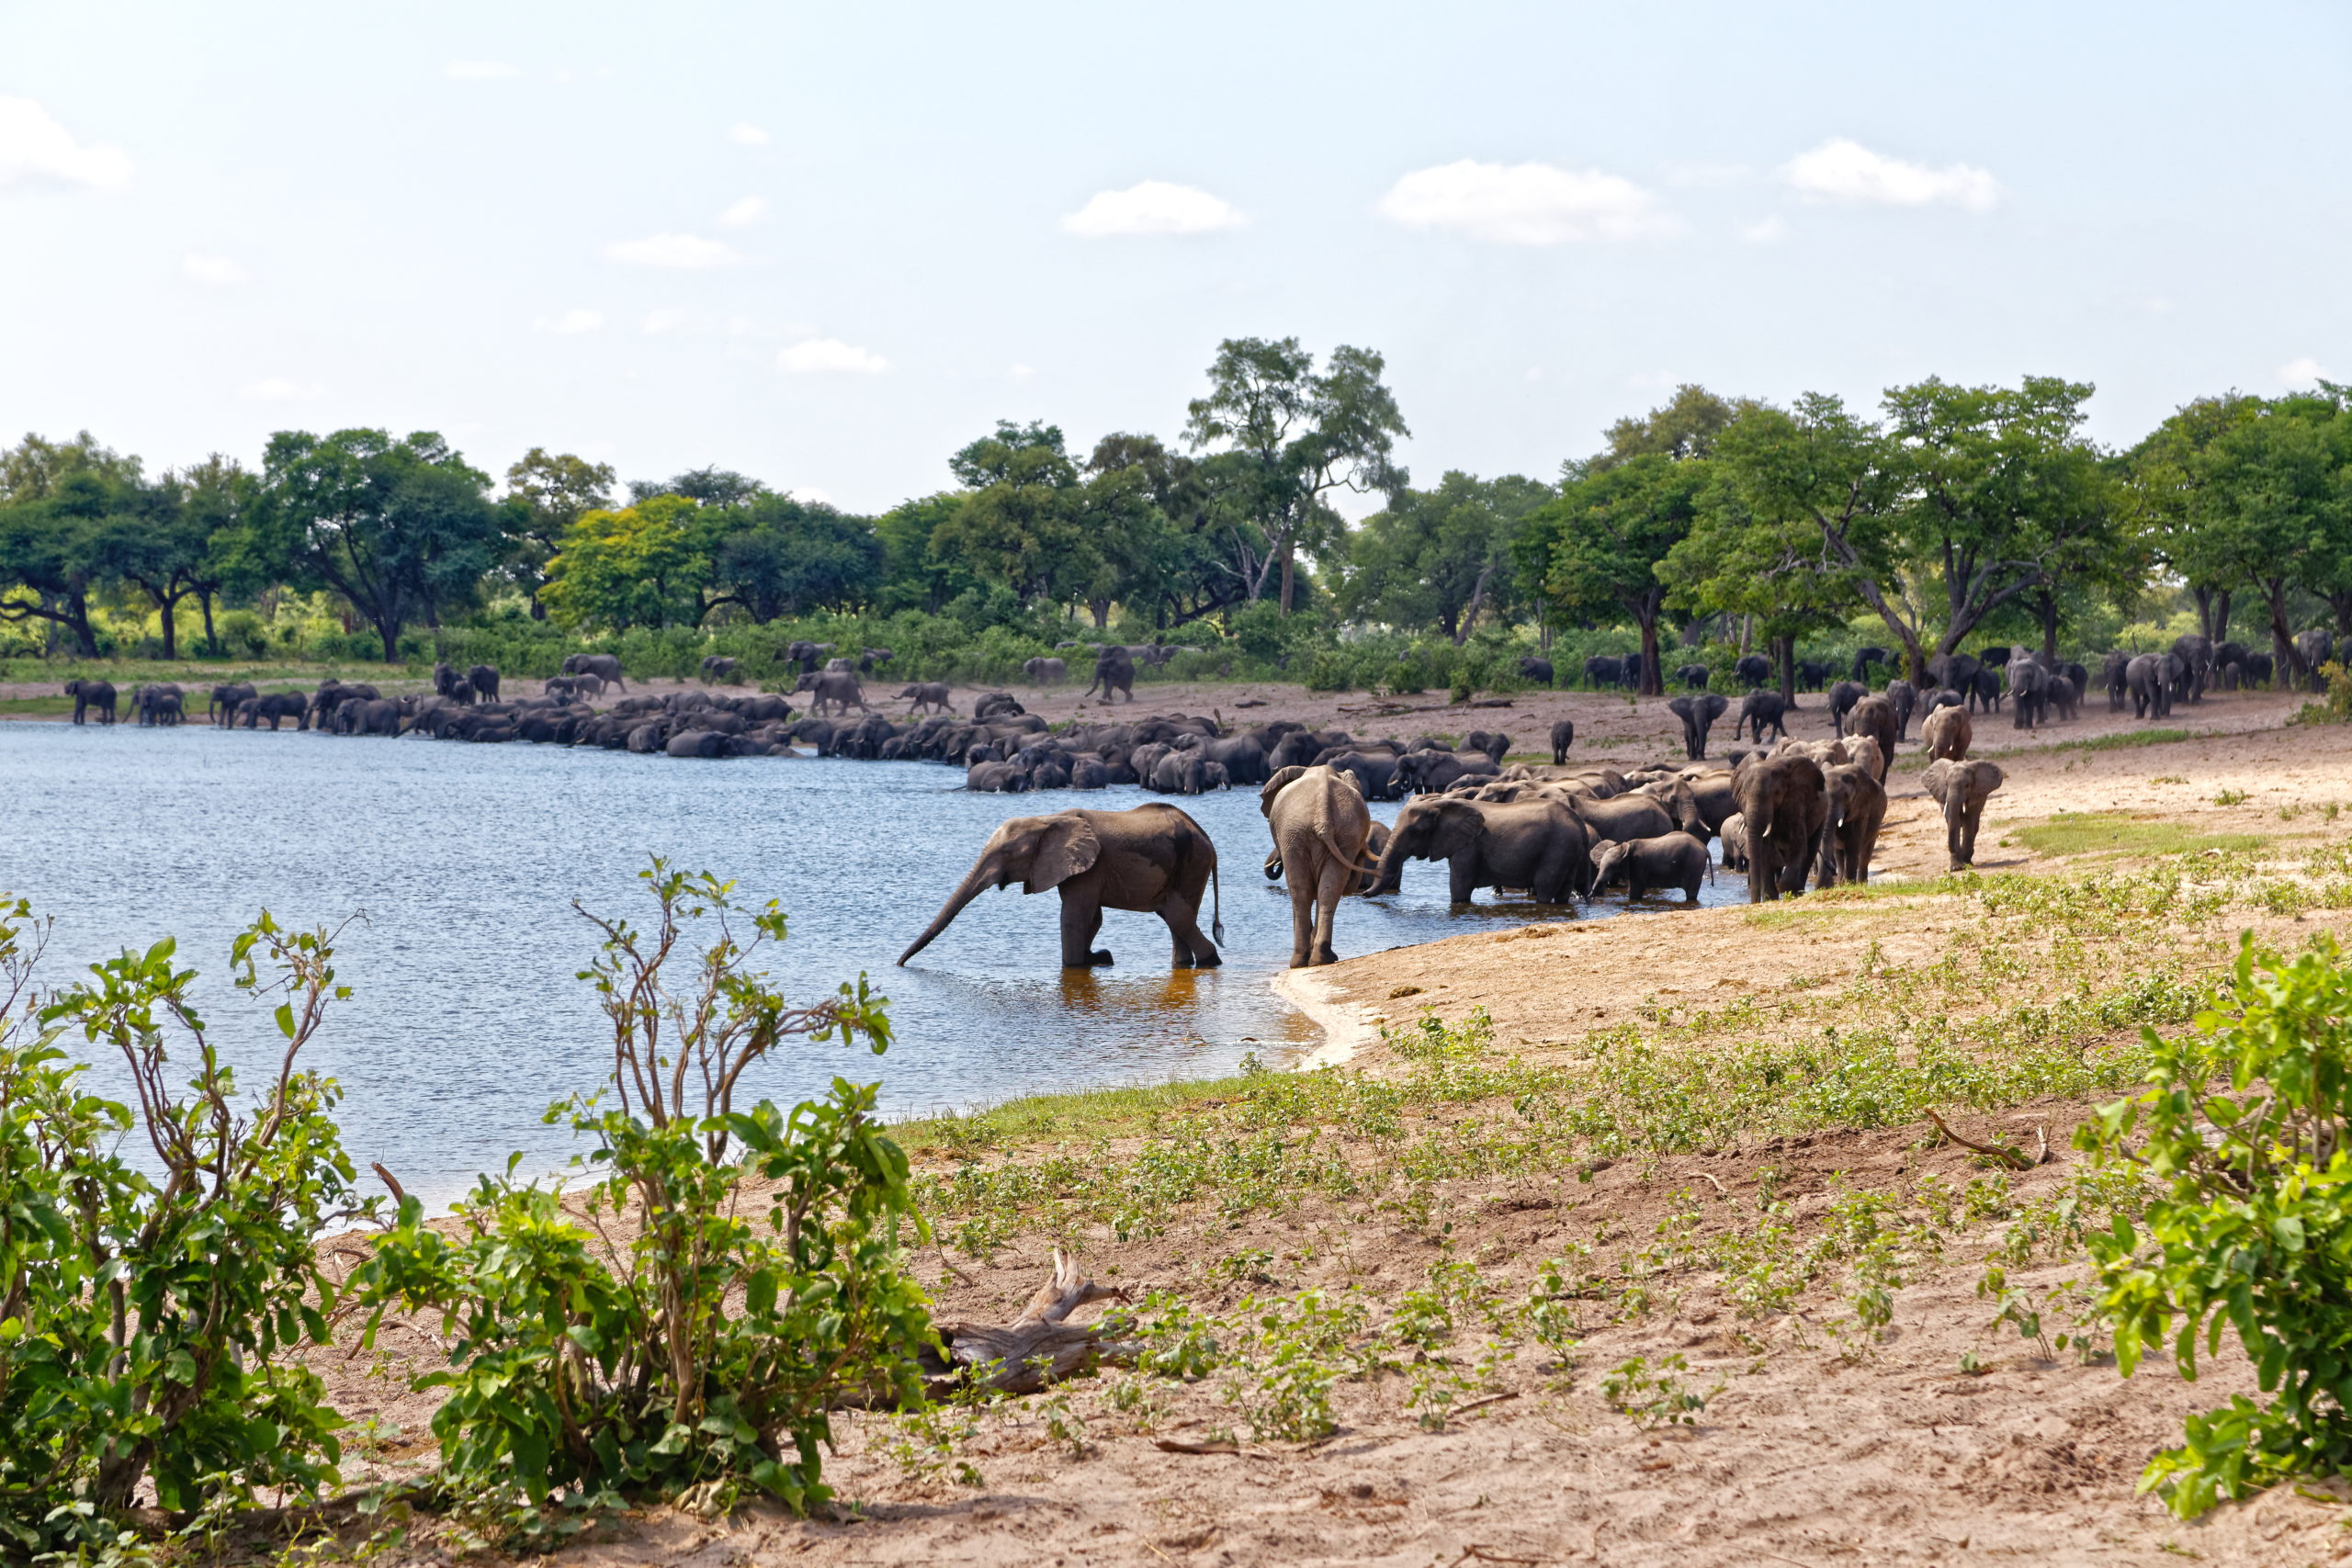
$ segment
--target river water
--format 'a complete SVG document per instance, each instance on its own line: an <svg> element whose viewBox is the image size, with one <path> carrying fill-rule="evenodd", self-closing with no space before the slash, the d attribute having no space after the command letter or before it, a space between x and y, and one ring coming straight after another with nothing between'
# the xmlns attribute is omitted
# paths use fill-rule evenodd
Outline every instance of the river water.
<svg viewBox="0 0 2352 1568"><path fill-rule="evenodd" d="M863 970L888 998L897 1041L885 1057L803 1042L755 1076L754 1093L786 1101L821 1089L834 1074L884 1081L883 1103L895 1115L973 1108L1023 1094L1227 1073L1250 1052L1277 1066L1311 1050L1318 1032L1269 989L1289 955L1289 899L1259 868L1270 842L1253 788L1179 800L1219 845L1227 943L1219 971L1171 972L1164 927L1150 915L1111 911L1099 940L1118 960L1111 969L1066 974L1057 968L1057 897L986 894L907 969L893 968L1001 819L1075 807L1117 810L1155 797L1135 789L1008 796L964 792L959 771L935 764L799 758L695 761L608 751L261 732L0 724L0 885L56 921L44 976L53 986L123 948L176 936L181 963L198 967L213 1036L257 1089L277 1037L266 1016L226 984L228 942L264 907L288 926L352 921L340 941L338 976L355 989L304 1060L343 1083L345 1145L362 1168L379 1160L429 1202L446 1201L519 1149L526 1171L556 1169L571 1154L569 1134L539 1122L550 1100L596 1085L610 1065L610 1040L589 987L573 977L595 952L594 933L572 902L641 922L653 905L635 878L651 855L735 879L745 897L782 900L793 934L769 965L795 1000L814 1000ZM1561 912L1492 901L1450 909L1442 864L1411 863L1400 896L1342 905L1336 945L1343 957ZM1710 905L1745 897L1743 879L1728 875L1702 893ZM98 1059L92 1087L119 1091L119 1064ZM1585 918L1619 913L1613 895Z"/></svg>

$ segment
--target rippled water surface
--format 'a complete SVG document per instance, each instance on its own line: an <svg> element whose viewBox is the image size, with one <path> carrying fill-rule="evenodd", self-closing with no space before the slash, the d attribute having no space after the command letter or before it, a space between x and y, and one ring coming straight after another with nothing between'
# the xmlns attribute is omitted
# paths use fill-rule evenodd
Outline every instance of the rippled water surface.
<svg viewBox="0 0 2352 1568"><path fill-rule="evenodd" d="M1220 971L1171 972L1164 927L1150 915L1110 911L1100 941L1118 960L1109 970L1066 974L1057 968L1057 897L985 894L907 970L892 967L1002 818L1076 807L1117 810L1153 797L1133 788L1035 795L967 795L959 771L933 764L775 759L700 763L604 751L282 734L0 724L0 888L28 897L57 923L47 976L53 984L123 947L176 935L182 958L204 972L217 1036L239 1062L267 1060L275 1032L225 984L227 942L264 906L288 924L331 923L365 911L343 936L339 971L356 990L317 1044L311 1065L342 1080L346 1143L361 1165L380 1160L415 1192L444 1200L519 1148L528 1168L552 1168L569 1156L568 1135L538 1122L549 1100L597 1083L610 1058L590 991L572 977L594 953L593 932L571 901L639 919L651 904L634 878L651 854L737 879L743 894L783 900L793 935L772 966L799 999L866 971L890 1000L897 1042L885 1058L804 1043L765 1073L757 1092L782 1099L819 1089L835 1072L884 1080L884 1103L899 1114L987 1103L1024 1093L1223 1073L1251 1051L1278 1062L1314 1043L1317 1032L1268 988L1289 954L1289 901L1259 870L1270 840L1252 789L1180 800L1218 843L1227 942ZM1413 863L1400 897L1342 905L1337 944L1343 957L1557 912L1489 902L1449 910L1443 866ZM1743 898L1741 879L1726 876L1703 900ZM114 1064L97 1063L98 1083L115 1086Z"/></svg>

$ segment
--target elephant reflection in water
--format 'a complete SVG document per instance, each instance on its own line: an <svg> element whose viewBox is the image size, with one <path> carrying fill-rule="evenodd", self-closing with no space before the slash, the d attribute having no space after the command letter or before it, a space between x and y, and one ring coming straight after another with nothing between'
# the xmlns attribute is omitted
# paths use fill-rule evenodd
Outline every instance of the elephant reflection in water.
<svg viewBox="0 0 2352 1568"><path fill-rule="evenodd" d="M1072 1012L1095 1016L1119 1014L1173 1014L1190 1010L1200 1000L1198 968L1177 968L1162 978L1129 980L1107 987L1092 968L1063 968L1059 976L1062 1005Z"/></svg>

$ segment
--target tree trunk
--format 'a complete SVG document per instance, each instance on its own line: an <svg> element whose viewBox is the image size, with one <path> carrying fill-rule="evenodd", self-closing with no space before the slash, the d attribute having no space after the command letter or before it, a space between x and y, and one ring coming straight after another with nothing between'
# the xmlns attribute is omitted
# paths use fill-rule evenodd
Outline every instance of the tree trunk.
<svg viewBox="0 0 2352 1568"><path fill-rule="evenodd" d="M1643 660L1643 671L1636 694L1641 695L1658 696L1664 694L1659 670L1659 648L1657 621L1657 613L1653 613L1638 621Z"/></svg>
<svg viewBox="0 0 2352 1568"><path fill-rule="evenodd" d="M2222 639L2217 629L2213 604L2214 591L2207 587L2192 585L2191 592L2197 606L2201 634L2218 645Z"/></svg>
<svg viewBox="0 0 2352 1568"><path fill-rule="evenodd" d="M1111 603L1108 599L1089 600L1089 610L1092 616L1094 627L1099 631L1107 628L1109 609Z"/></svg>
<svg viewBox="0 0 2352 1568"><path fill-rule="evenodd" d="M166 594L161 597L160 611L164 659L168 661L176 660L175 619L175 596Z"/></svg>
<svg viewBox="0 0 2352 1568"><path fill-rule="evenodd" d="M1295 549L1286 540L1281 554L1281 573L1280 611L1286 616L1293 612L1295 590Z"/></svg>
<svg viewBox="0 0 2352 1568"><path fill-rule="evenodd" d="M387 621L379 621L377 627L382 641L385 664L391 665L398 661L397 640L401 623L396 619Z"/></svg>
<svg viewBox="0 0 2352 1568"><path fill-rule="evenodd" d="M2216 610L2211 636L2216 645L2227 638L2232 609L2233 592L2224 589L2216 592Z"/></svg>
<svg viewBox="0 0 2352 1568"><path fill-rule="evenodd" d="M1755 616L1751 614L1742 615L1738 643L1738 652L1741 657L1746 657L1752 651Z"/></svg>
<svg viewBox="0 0 2352 1568"><path fill-rule="evenodd" d="M2311 674L2294 643L2288 617L2286 600L2286 579L2275 576L2259 581L2268 613L2274 642L2274 658L2284 685L2292 690L2299 678L2308 687Z"/></svg>
<svg viewBox="0 0 2352 1568"><path fill-rule="evenodd" d="M220 647L214 624L212 604L213 592L209 590L201 590L198 594L204 629L204 639L208 649L216 654L225 651Z"/></svg>
<svg viewBox="0 0 2352 1568"><path fill-rule="evenodd" d="M2042 659L2052 668L2056 668L2059 608L2053 592L2045 590L2041 594L2037 608L2043 633Z"/></svg>
<svg viewBox="0 0 2352 1568"><path fill-rule="evenodd" d="M1079 1307L1105 1298L1128 1299L1125 1290L1100 1285L1083 1278L1073 1259L1056 1248L1054 1276L1040 1287L1018 1319L1009 1326L956 1322L936 1324L937 1332L947 1348L950 1367L963 1369L978 1386L1006 1393L1031 1393L1103 1360L1131 1361L1138 1347L1102 1340L1100 1327L1070 1325L1065 1319Z"/></svg>
<svg viewBox="0 0 2352 1568"><path fill-rule="evenodd" d="M1772 638L1773 655L1780 671L1781 680L1781 694L1785 705L1794 708L1796 695L1793 652L1794 645L1793 636Z"/></svg>

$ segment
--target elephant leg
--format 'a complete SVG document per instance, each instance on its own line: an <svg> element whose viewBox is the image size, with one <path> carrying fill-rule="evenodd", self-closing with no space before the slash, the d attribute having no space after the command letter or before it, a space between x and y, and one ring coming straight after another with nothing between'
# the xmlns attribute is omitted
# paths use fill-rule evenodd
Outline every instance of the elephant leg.
<svg viewBox="0 0 2352 1568"><path fill-rule="evenodd" d="M1173 964L1177 967L1215 968L1222 963L1213 943L1197 925L1197 908L1185 900L1181 890L1172 889L1155 909L1168 928L1171 938Z"/></svg>
<svg viewBox="0 0 2352 1568"><path fill-rule="evenodd" d="M1338 962L1334 946L1336 910L1352 875L1349 868L1335 859L1324 866L1317 888L1314 962L1327 964Z"/></svg>
<svg viewBox="0 0 2352 1568"><path fill-rule="evenodd" d="M1317 915L1315 887L1309 886L1303 875L1291 875L1290 890L1294 919L1294 941L1289 966L1295 968L1310 966L1313 962L1313 944Z"/></svg>
<svg viewBox="0 0 2352 1568"><path fill-rule="evenodd" d="M1095 950L1091 945L1102 924L1102 911L1099 899L1083 892L1073 897L1065 887L1061 914L1061 941L1063 967L1088 967L1113 964L1112 954L1106 950Z"/></svg>
<svg viewBox="0 0 2352 1568"><path fill-rule="evenodd" d="M1449 861L1450 899L1453 904L1470 904L1473 900L1476 883L1475 863L1466 856L1458 856Z"/></svg>

